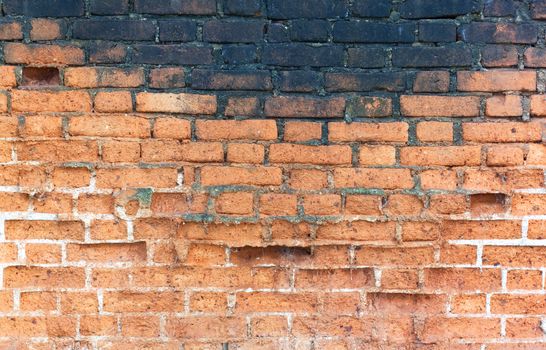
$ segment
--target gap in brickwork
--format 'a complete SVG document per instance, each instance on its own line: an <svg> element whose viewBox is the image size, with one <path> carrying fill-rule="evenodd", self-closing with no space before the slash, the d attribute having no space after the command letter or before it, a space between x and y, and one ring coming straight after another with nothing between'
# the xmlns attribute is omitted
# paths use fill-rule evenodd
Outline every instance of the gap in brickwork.
<svg viewBox="0 0 546 350"><path fill-rule="evenodd" d="M22 81L21 86L34 87L43 87L56 86L60 85L60 77L58 68L48 67L23 67L22 72Z"/></svg>

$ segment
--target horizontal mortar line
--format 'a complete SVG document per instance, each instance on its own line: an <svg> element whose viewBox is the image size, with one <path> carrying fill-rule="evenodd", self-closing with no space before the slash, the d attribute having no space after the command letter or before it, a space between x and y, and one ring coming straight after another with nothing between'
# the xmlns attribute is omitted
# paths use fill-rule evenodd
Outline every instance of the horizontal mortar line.
<svg viewBox="0 0 546 350"><path fill-rule="evenodd" d="M488 239L466 239L468 240L463 239L459 240L449 240L448 242L452 244L469 245L499 246L531 246L546 247L546 239L541 240L533 239Z"/></svg>

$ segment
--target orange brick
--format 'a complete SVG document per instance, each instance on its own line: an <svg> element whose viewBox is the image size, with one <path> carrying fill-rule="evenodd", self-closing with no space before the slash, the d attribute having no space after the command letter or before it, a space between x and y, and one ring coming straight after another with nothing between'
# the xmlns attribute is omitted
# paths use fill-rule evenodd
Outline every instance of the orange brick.
<svg viewBox="0 0 546 350"><path fill-rule="evenodd" d="M108 92L104 91L100 91L95 95L94 100L94 110L97 112L109 113L110 112L131 112L133 109L131 93L128 91L114 91Z"/></svg>
<svg viewBox="0 0 546 350"><path fill-rule="evenodd" d="M163 162L178 161L201 162L205 162L209 163L220 162L224 160L224 150L222 144L217 142L198 142L182 143L172 140L159 140L155 141L150 141L141 144L141 157L144 162Z"/></svg>
<svg viewBox="0 0 546 350"><path fill-rule="evenodd" d="M504 266L508 266L532 268L538 268L542 267L542 263L546 256L546 248L539 246L520 246L522 247L514 246L502 246L498 247L492 246L485 246L482 257L484 265Z"/></svg>
<svg viewBox="0 0 546 350"><path fill-rule="evenodd" d="M237 296L236 312L244 313L247 312L284 312L303 313L316 311L318 306L318 302L316 294L308 293L284 293L262 292L252 292L250 293L238 293Z"/></svg>
<svg viewBox="0 0 546 350"><path fill-rule="evenodd" d="M409 117L475 117L479 116L480 106L480 98L473 96L409 96L405 95L400 97L401 109L401 115Z"/></svg>
<svg viewBox="0 0 546 350"><path fill-rule="evenodd" d="M349 141L368 142L372 141L385 142L406 142L408 139L408 124L403 122L383 123L341 123L336 122L328 124L329 130L329 141Z"/></svg>
<svg viewBox="0 0 546 350"><path fill-rule="evenodd" d="M463 123L463 137L465 141L488 143L488 142L495 143L499 142L503 143L514 142L540 142L542 139L542 132L541 125L537 123L528 123L505 122L501 123Z"/></svg>
<svg viewBox="0 0 546 350"><path fill-rule="evenodd" d="M416 270L404 269L383 269L381 275L381 287L384 289L416 289L418 286L418 275Z"/></svg>
<svg viewBox="0 0 546 350"><path fill-rule="evenodd" d="M282 183L282 172L280 168L274 167L252 167L248 168L232 167L218 167L206 166L201 169L201 184L207 186L230 185L254 185L258 186L279 185Z"/></svg>
<svg viewBox="0 0 546 350"><path fill-rule="evenodd" d="M4 285L8 288L23 288L27 287L48 288L83 288L85 284L85 274L83 268L71 267L37 267L15 266L9 266L4 269Z"/></svg>
<svg viewBox="0 0 546 350"><path fill-rule="evenodd" d="M110 262L114 261L125 262L139 262L146 261L146 242L136 242L134 243L115 243L93 244L67 244L67 257L69 261L103 262Z"/></svg>
<svg viewBox="0 0 546 350"><path fill-rule="evenodd" d="M434 241L440 237L440 229L441 225L436 222L426 222L406 222L402 223L402 241Z"/></svg>
<svg viewBox="0 0 546 350"><path fill-rule="evenodd" d="M406 165L415 165L428 166L435 165L452 166L475 165L479 165L481 162L481 146L451 146L449 147L405 147L400 150L400 163Z"/></svg>
<svg viewBox="0 0 546 350"><path fill-rule="evenodd" d="M507 274L507 288L511 290L538 290L542 289L542 271L538 270L509 270Z"/></svg>
<svg viewBox="0 0 546 350"><path fill-rule="evenodd" d="M19 240L28 239L42 239L61 240L65 239L76 240L84 240L84 226L82 222L78 221L53 221L31 220L24 221L22 220L9 220L5 222L5 234L7 239L15 239Z"/></svg>
<svg viewBox="0 0 546 350"><path fill-rule="evenodd" d="M288 329L288 323L286 317L282 316L259 316L252 318L251 322L252 328L253 336L260 337L279 337L283 336L287 333Z"/></svg>
<svg viewBox="0 0 546 350"><path fill-rule="evenodd" d="M536 220L530 220L529 223L527 235L529 239L545 239L546 237L546 221Z"/></svg>
<svg viewBox="0 0 546 350"><path fill-rule="evenodd" d="M54 45L11 43L7 43L4 49L4 56L5 62L9 63L31 65L44 65L51 66L74 65L80 65L84 64L84 51L79 47L68 45L64 46Z"/></svg>
<svg viewBox="0 0 546 350"><path fill-rule="evenodd" d="M61 246L57 244L27 244L25 247L25 252L28 264L57 264L61 263L62 254L61 250Z"/></svg>
<svg viewBox="0 0 546 350"><path fill-rule="evenodd" d="M100 188L116 188L139 187L157 187L161 188L168 187L175 187L177 180L177 173L176 169L170 168L148 168L142 169L97 169L97 186Z"/></svg>
<svg viewBox="0 0 546 350"><path fill-rule="evenodd" d="M318 190L327 187L327 173L321 170L307 169L295 169L290 172L290 178L289 182L291 187L295 189L304 190Z"/></svg>
<svg viewBox="0 0 546 350"><path fill-rule="evenodd" d="M361 146L359 154L359 161L361 165L371 166L378 165L394 165L396 162L396 149L391 146L383 146Z"/></svg>
<svg viewBox="0 0 546 350"><path fill-rule="evenodd" d="M484 71L474 72L463 71L457 72L457 89L460 91L482 91L486 92L509 91L536 91L537 75L535 71L519 71L497 70L492 70L490 71Z"/></svg>
<svg viewBox="0 0 546 350"><path fill-rule="evenodd" d="M288 194L277 194L273 193L271 194L267 194L260 196L259 207L260 214L267 215L274 215L278 216L283 215L297 215L297 200L296 196Z"/></svg>
<svg viewBox="0 0 546 350"><path fill-rule="evenodd" d="M154 126L153 137L158 138L189 139L191 136L191 124L189 120L174 118L164 117L160 117L155 120Z"/></svg>
<svg viewBox="0 0 546 350"><path fill-rule="evenodd" d="M386 214L394 216L399 215L407 215L411 216L420 214L424 207L422 200L418 197L413 195L397 194L393 194L388 197L383 209Z"/></svg>
<svg viewBox="0 0 546 350"><path fill-rule="evenodd" d="M521 97L516 95L502 95L490 97L486 101L486 115L489 117L518 117L523 114L523 110L522 106Z"/></svg>
<svg viewBox="0 0 546 350"><path fill-rule="evenodd" d="M260 109L260 102L258 98L254 97L230 97L227 102L225 110L225 116L256 116L261 114Z"/></svg>
<svg viewBox="0 0 546 350"><path fill-rule="evenodd" d="M155 316L129 316L121 318L121 332L122 336L129 337L148 337L146 338L158 337L160 334L160 322L159 317Z"/></svg>
<svg viewBox="0 0 546 350"><path fill-rule="evenodd" d="M2 243L0 246L1 250L0 251L0 262L11 263L16 262L18 259L18 250L17 246L13 243Z"/></svg>
<svg viewBox="0 0 546 350"><path fill-rule="evenodd" d="M274 120L244 120L240 121L230 120L200 120L196 122L196 134L199 139L208 140L273 140L277 138L277 128Z"/></svg>
<svg viewBox="0 0 546 350"><path fill-rule="evenodd" d="M328 146L316 146L289 144L271 144L269 151L269 158L271 163L301 163L327 165L347 164L351 163L352 152L349 146L330 145Z"/></svg>
<svg viewBox="0 0 546 350"><path fill-rule="evenodd" d="M304 196L303 201L303 205L305 214L310 215L339 215L341 208L341 196L336 194L318 194L316 195L308 195Z"/></svg>
<svg viewBox="0 0 546 350"><path fill-rule="evenodd" d="M63 34L63 29L62 24L60 21L48 19L37 18L31 20L31 27L30 36L31 40L37 41L48 40L53 40L62 38Z"/></svg>
<svg viewBox="0 0 546 350"><path fill-rule="evenodd" d="M432 121L430 122L421 122L417 124L416 131L417 137L420 141L425 142L453 142L453 123L441 122L436 122Z"/></svg>
<svg viewBox="0 0 546 350"><path fill-rule="evenodd" d="M427 170L420 173L421 187L426 190L432 190L436 189L445 190L455 190L457 187L457 175L455 171L451 170ZM430 207L434 209L436 207L432 206Z"/></svg>
<svg viewBox="0 0 546 350"><path fill-rule="evenodd" d="M460 294L452 297L451 302L451 312L455 314L482 314L486 312L486 296L483 294Z"/></svg>
<svg viewBox="0 0 546 350"><path fill-rule="evenodd" d="M501 287L501 273L500 269L487 269L465 268L431 268L425 270L424 283L425 289L448 291L499 291Z"/></svg>
<svg viewBox="0 0 546 350"><path fill-rule="evenodd" d="M376 216L381 215L381 197L372 195L347 195L345 201L345 214L354 215L374 215Z"/></svg>
<svg viewBox="0 0 546 350"><path fill-rule="evenodd" d="M0 66L0 86L3 87L13 87L17 85L16 71L15 66Z"/></svg>
<svg viewBox="0 0 546 350"><path fill-rule="evenodd" d="M546 100L545 95L532 95L531 97L530 112L531 116L536 117L545 117L546 115Z"/></svg>
<svg viewBox="0 0 546 350"><path fill-rule="evenodd" d="M108 195L81 194L78 199L78 211L82 213L90 212L98 214L112 214L114 211L114 203L113 198L109 195Z"/></svg>
<svg viewBox="0 0 546 350"><path fill-rule="evenodd" d="M144 81L144 72L142 68L132 68L128 69L107 67L94 68L90 67L79 67L75 68L66 68L64 72L64 85L79 88L113 87L137 87L143 85Z"/></svg>
<svg viewBox="0 0 546 350"><path fill-rule="evenodd" d="M186 213L202 213L206 211L208 196L205 194L196 193L191 196L184 193L154 193L152 197L151 209L153 213L164 215L178 215Z"/></svg>
<svg viewBox="0 0 546 350"><path fill-rule="evenodd" d="M122 240L127 238L127 229L126 225L124 221L102 220L94 220L91 224L91 239L96 240L113 240L120 239Z"/></svg>
<svg viewBox="0 0 546 350"><path fill-rule="evenodd" d="M53 292L22 292L20 296L20 309L24 311L53 311L57 310L57 293Z"/></svg>
<svg viewBox="0 0 546 350"><path fill-rule="evenodd" d="M315 140L320 140L322 136L322 124L314 122L286 122L284 130L284 140L291 142L303 142Z"/></svg>
<svg viewBox="0 0 546 350"><path fill-rule="evenodd" d="M18 193L0 192L0 210L8 212L11 211L27 211L30 203L29 199L29 195L24 193Z"/></svg>
<svg viewBox="0 0 546 350"><path fill-rule="evenodd" d="M190 298L190 310L197 312L212 312L216 313L223 314L227 312L227 296L225 293L207 292L198 292L192 294Z"/></svg>
<svg viewBox="0 0 546 350"><path fill-rule="evenodd" d="M244 192L245 193L232 192L234 193L223 192L225 193L220 194L216 200L216 212L224 214L249 215L253 213L253 194Z"/></svg>
<svg viewBox="0 0 546 350"><path fill-rule="evenodd" d="M136 162L140 161L141 153L141 147L140 143L136 142L126 141L107 141L102 144L102 160L105 162L115 163Z"/></svg>
<svg viewBox="0 0 546 350"><path fill-rule="evenodd" d="M229 143L227 150L227 161L233 163L239 163L262 164L265 156L265 150L263 145L255 144L233 143Z"/></svg>
<svg viewBox="0 0 546 350"><path fill-rule="evenodd" d="M24 124L22 134L25 137L39 136L40 137L46 136L51 137L58 137L62 136L62 118L54 116L44 116L38 115L36 116L26 116L24 120Z"/></svg>
<svg viewBox="0 0 546 350"><path fill-rule="evenodd" d="M343 222L322 225L317 228L316 236L318 240L369 241L393 241L396 228L394 222L379 222L359 221Z"/></svg>
<svg viewBox="0 0 546 350"><path fill-rule="evenodd" d="M523 314L530 315L534 314L543 315L546 311L545 295L522 295L500 294L492 295L491 302L491 312L497 314Z"/></svg>
<svg viewBox="0 0 546 350"><path fill-rule="evenodd" d="M185 75L183 67L169 67L167 68L155 68L150 71L150 87L155 88L168 88L185 87Z"/></svg>
<svg viewBox="0 0 546 350"><path fill-rule="evenodd" d="M524 161L524 152L521 147L513 146L492 146L487 149L487 165L492 166L508 166L523 165Z"/></svg>
<svg viewBox="0 0 546 350"><path fill-rule="evenodd" d="M360 168L336 168L334 171L334 179L335 187L339 188L342 187L360 187L373 188L396 189L408 189L414 187L414 183L409 169L402 169L386 168L382 169Z"/></svg>
<svg viewBox="0 0 546 350"><path fill-rule="evenodd" d="M101 316L89 315L81 317L80 324L80 331L82 335L87 336L113 336L117 334L118 326L117 317L113 316Z"/></svg>
<svg viewBox="0 0 546 350"><path fill-rule="evenodd" d="M434 262L434 251L432 247L361 247L356 252L355 258L358 265L371 266L416 266L429 265Z"/></svg>
<svg viewBox="0 0 546 350"><path fill-rule="evenodd" d="M512 202L512 214L517 215L544 215L546 212L546 195L542 194L528 194L518 193L513 195Z"/></svg>
<svg viewBox="0 0 546 350"><path fill-rule="evenodd" d="M68 128L70 135L77 136L117 137L138 138L146 138L151 136L150 123L148 119L135 116L117 115L110 115L106 116L83 116L70 118Z"/></svg>
<svg viewBox="0 0 546 350"><path fill-rule="evenodd" d="M12 93L12 110L15 112L91 112L92 106L90 95L87 92L74 90L68 91L59 91L55 92L49 91L21 90L14 90Z"/></svg>
<svg viewBox="0 0 546 350"><path fill-rule="evenodd" d="M59 187L84 187L89 186L91 175L88 168L55 168L52 177L52 182L54 186Z"/></svg>
<svg viewBox="0 0 546 350"><path fill-rule="evenodd" d="M44 213L54 213L58 214L65 213L67 214L72 212L73 202L72 195L68 194L47 192L49 193L41 193L34 196L32 200L33 207L35 212Z"/></svg>

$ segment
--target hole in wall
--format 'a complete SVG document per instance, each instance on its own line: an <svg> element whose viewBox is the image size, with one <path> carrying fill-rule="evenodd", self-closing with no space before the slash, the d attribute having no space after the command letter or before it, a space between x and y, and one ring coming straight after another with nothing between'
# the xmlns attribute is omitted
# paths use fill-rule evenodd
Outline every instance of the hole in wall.
<svg viewBox="0 0 546 350"><path fill-rule="evenodd" d="M59 71L57 68L47 67L23 67L22 74L22 86L56 86L60 85L60 80Z"/></svg>
<svg viewBox="0 0 546 350"><path fill-rule="evenodd" d="M501 193L484 193L482 194L475 194L470 196L471 212L474 216L493 214L500 214L505 212L506 208L506 195Z"/></svg>

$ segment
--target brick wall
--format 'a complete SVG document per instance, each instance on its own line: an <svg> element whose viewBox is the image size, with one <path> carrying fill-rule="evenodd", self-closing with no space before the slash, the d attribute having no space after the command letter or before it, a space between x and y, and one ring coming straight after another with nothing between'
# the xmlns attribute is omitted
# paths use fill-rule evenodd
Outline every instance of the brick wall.
<svg viewBox="0 0 546 350"><path fill-rule="evenodd" d="M249 349L546 350L546 97L545 0L2 0L0 77L0 349L219 350Z"/></svg>

